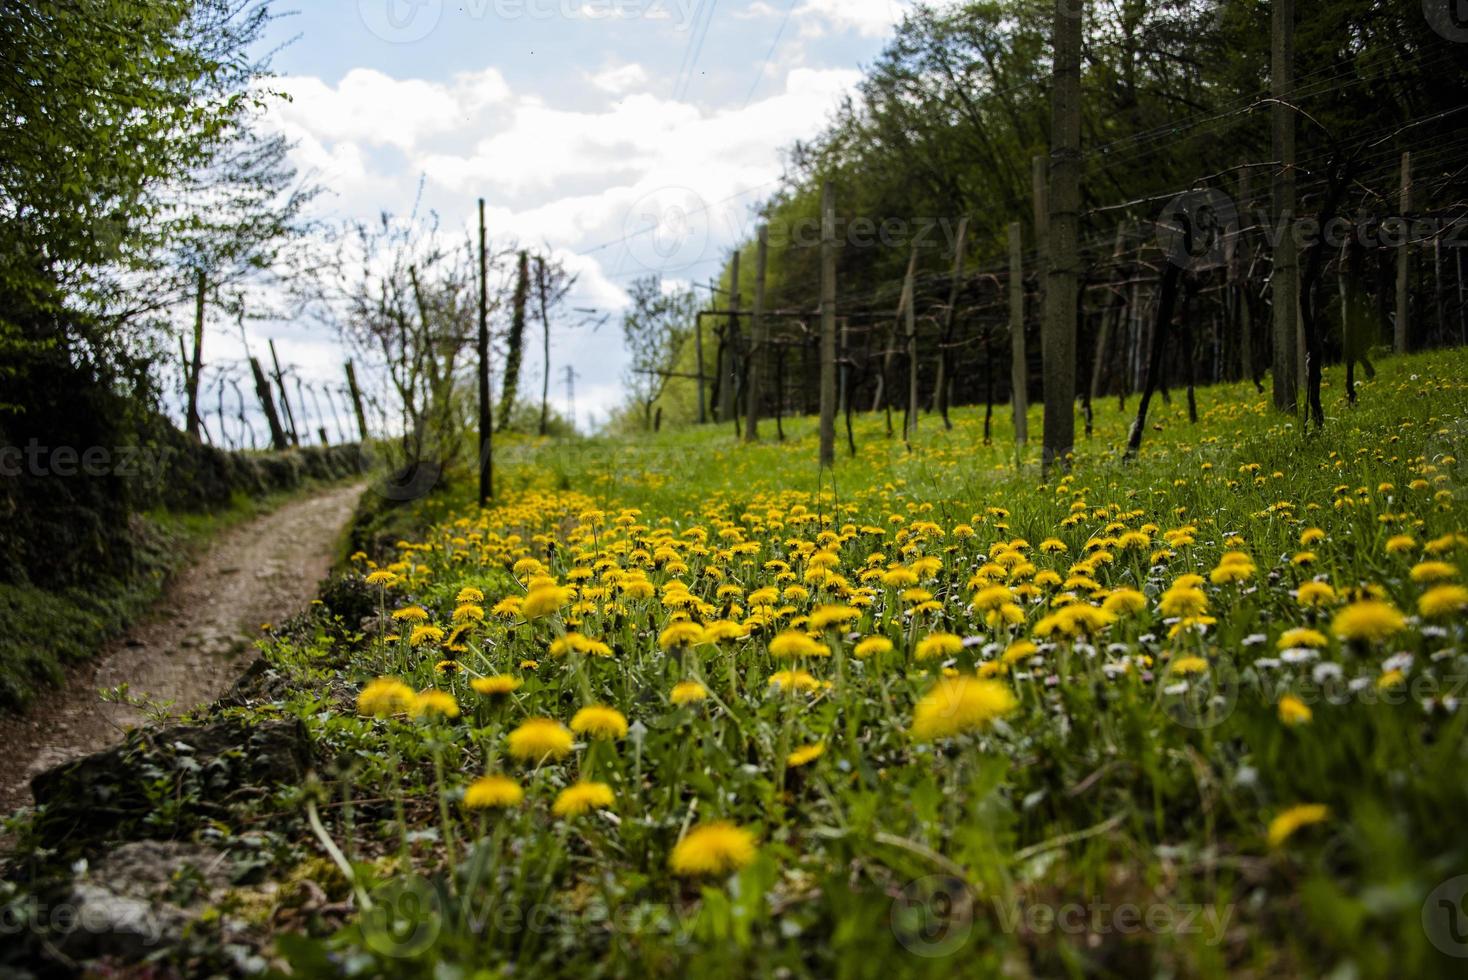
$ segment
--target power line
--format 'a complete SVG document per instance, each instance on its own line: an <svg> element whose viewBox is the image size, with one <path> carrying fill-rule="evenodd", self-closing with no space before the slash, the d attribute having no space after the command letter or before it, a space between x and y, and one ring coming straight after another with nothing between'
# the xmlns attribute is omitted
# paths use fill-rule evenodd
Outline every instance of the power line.
<svg viewBox="0 0 1468 980"><path fill-rule="evenodd" d="M749 105L772 59L793 11L796 0L790 0L778 28L757 74L748 92L741 109Z"/></svg>

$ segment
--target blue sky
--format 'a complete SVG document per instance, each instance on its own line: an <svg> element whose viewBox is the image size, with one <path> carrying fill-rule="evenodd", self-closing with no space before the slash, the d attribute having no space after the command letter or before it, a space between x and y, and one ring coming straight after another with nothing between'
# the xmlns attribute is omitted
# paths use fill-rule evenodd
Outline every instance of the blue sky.
<svg viewBox="0 0 1468 980"><path fill-rule="evenodd" d="M716 273L730 245L749 234L749 207L775 188L791 141L812 135L881 49L905 0L298 0L299 10L275 24L275 40L290 41L275 57L276 85L292 98L270 110L269 121L297 143L293 162L327 189L316 214L332 222L410 211L422 180L424 205L437 211L448 230L468 229L482 195L494 244L550 248L581 277L570 305L613 313L601 330L573 329L574 316L553 331L552 368L559 373L568 362L578 371L578 422L602 418L619 400L623 359L618 314L631 278L656 271L673 280L703 282ZM269 328L286 359L306 378L336 378L343 354L323 328L286 320ZM538 346L527 357L522 388L541 374ZM232 341L223 324L213 347L228 357Z"/></svg>

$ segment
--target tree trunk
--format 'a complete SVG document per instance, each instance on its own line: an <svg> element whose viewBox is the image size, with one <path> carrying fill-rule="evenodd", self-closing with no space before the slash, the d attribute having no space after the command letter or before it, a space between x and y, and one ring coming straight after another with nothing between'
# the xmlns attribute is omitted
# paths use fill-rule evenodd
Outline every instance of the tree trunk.
<svg viewBox="0 0 1468 980"><path fill-rule="evenodd" d="M1042 350L1044 370L1044 419L1042 467L1047 471L1056 464L1068 470L1074 440L1074 406L1076 387L1076 321L1078 305L1078 227L1080 159L1080 66L1083 5L1075 0L1056 0L1053 33L1054 66L1053 71L1047 272Z"/></svg>
<svg viewBox="0 0 1468 980"><path fill-rule="evenodd" d="M492 451L492 416L490 382L490 351L487 312L487 259L484 198L477 203L479 208L477 361L478 427L479 446L478 451L478 503L482 508L493 496ZM360 428L365 442L367 430L358 398L357 407ZM355 398L357 391L354 372L349 361L348 375Z"/></svg>
<svg viewBox="0 0 1468 980"><path fill-rule="evenodd" d="M517 394L520 369L523 357L523 346L529 286L529 253L523 250L519 253L517 278L513 298L511 326L507 338L506 358L499 410L501 432L510 424L510 417Z"/></svg>
<svg viewBox="0 0 1468 980"><path fill-rule="evenodd" d="M550 373L550 330L548 317L546 269L543 256L536 255L536 273L538 298L543 330L543 379L541 409L538 432L542 437L548 433L548 396Z"/></svg>
<svg viewBox="0 0 1468 980"><path fill-rule="evenodd" d="M1402 241L1397 250L1396 293L1396 312L1393 334L1393 351L1401 355L1409 350L1410 342L1408 327L1409 323L1410 239L1410 225L1406 218L1411 206L1411 192L1412 188L1410 152L1403 152L1401 160L1399 208L1402 224Z"/></svg>
<svg viewBox="0 0 1468 980"><path fill-rule="evenodd" d="M193 333L193 350L191 363L188 367L186 383L187 397L186 434L197 441L200 437L201 422L198 412L198 389L202 366L202 345L204 328L206 289L206 274L201 270L197 273L195 315Z"/></svg>
<svg viewBox="0 0 1468 980"><path fill-rule="evenodd" d="M1295 210L1295 125L1293 110L1281 103L1292 101L1293 94L1294 0L1272 0L1272 58L1271 85L1273 98L1277 100L1272 107L1272 149L1277 168L1273 182L1273 216L1277 241L1274 247L1274 267L1272 277L1273 334L1273 404L1277 411L1293 414L1296 406L1297 288L1297 260L1294 233Z"/></svg>

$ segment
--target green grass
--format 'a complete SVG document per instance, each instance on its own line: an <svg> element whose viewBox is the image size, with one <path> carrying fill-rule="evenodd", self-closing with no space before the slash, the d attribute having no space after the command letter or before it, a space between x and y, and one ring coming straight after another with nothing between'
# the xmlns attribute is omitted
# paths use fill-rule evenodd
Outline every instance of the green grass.
<svg viewBox="0 0 1468 980"><path fill-rule="evenodd" d="M1457 976L1451 901L1468 857L1456 816L1468 809L1465 609L1418 611L1435 575L1461 585L1468 556L1462 509L1468 501L1468 353L1455 350L1384 360L1353 408L1328 386L1326 431L1304 434L1245 384L1198 390L1199 424L1188 423L1183 392L1155 408L1140 459L1118 458L1131 417L1105 401L1067 476L1041 477L1034 448L1015 456L1005 407L995 409L992 445L982 442L982 408L955 411L953 431L925 414L911 451L874 416L856 420L857 455L819 473L812 419L790 420L786 442L743 446L722 426L637 438L509 442L497 457L498 501L479 512L463 480L391 518L405 545L375 557L396 581L367 587L360 558L312 617L274 635L266 654L294 690L247 715L300 717L317 743L319 783L280 789L207 824L216 843L243 854L269 826L277 877L310 875L332 903L355 903L345 924L321 917L273 936L296 976L839 976ZM517 761L506 735L532 716L567 722L593 702L616 708L633 730L606 743L581 736L564 760ZM1014 698L1013 709L948 738L917 738L945 670L982 675ZM722 819L750 832L758 848L733 872L686 878L669 861L688 827ZM363 717L355 697L379 676L450 693L463 713L454 719ZM685 609L695 621L748 623L757 589L805 584L748 637L662 650L659 636ZM395 620L371 627L372 613L417 605L447 631L465 585L483 590L487 619L455 651ZM781 656L769 641L818 607L869 600L851 624L817 634L831 656ZM539 619L492 607L535 588L533 557L556 582L605 587ZM1142 592L1141 607L1089 632L1068 634L1052 615L1126 589ZM1373 594L1405 615L1387 638L1352 639L1336 616ZM524 789L523 803L504 812L466 809L465 790L484 773L505 773ZM270 922L293 902L289 893L246 885L215 910ZM1014 588L1017 622L988 621L968 605L990 571ZM607 783L615 805L571 818L552 809L565 787L585 779ZM1187 629L1164 607L1196 573L1210 622ZM1302 804L1325 807L1324 817L1272 842L1276 819ZM942 631L977 641L940 659L919 660L920 641ZM882 581L892 565L916 569L932 605ZM522 686L498 701L473 692L470 678L511 674ZM1282 653L1280 638L1299 627L1324 634L1316 654ZM568 630L606 643L610 657L561 652ZM1338 601L1312 609L1296 596L1308 581L1329 582ZM769 689L772 673L808 670L816 690ZM1230 552L1245 552L1253 570L1240 582L1215 574ZM673 685L694 680L710 695L695 706L671 703ZM1308 722L1286 725L1278 704L1287 693L1310 707ZM830 551L846 584L811 573L814 551ZM855 636L888 638L893 650L857 659ZM1003 663L1008 645L1027 638L1040 650ZM790 752L819 743L824 753L796 767ZM641 569L654 593L627 587Z"/></svg>

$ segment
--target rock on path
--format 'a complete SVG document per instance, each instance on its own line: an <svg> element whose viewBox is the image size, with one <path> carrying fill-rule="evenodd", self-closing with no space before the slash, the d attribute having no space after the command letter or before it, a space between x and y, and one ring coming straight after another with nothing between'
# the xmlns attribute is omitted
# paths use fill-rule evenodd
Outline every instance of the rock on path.
<svg viewBox="0 0 1468 980"><path fill-rule="evenodd" d="M102 703L97 692L127 683L131 694L173 703L171 712L182 713L225 694L247 661L262 624L277 622L308 605L330 567L337 537L349 518L363 487L356 483L293 502L223 532L193 564L177 573L152 611L93 660L70 669L63 685L39 698L24 715L0 719L0 816L30 802L29 779L45 769L107 747L144 718L142 711L127 705Z"/></svg>

